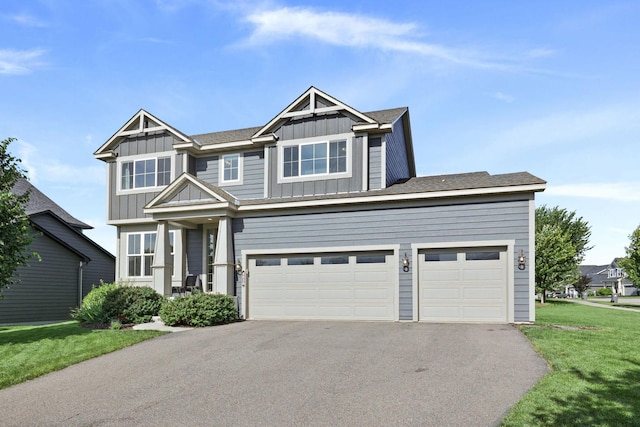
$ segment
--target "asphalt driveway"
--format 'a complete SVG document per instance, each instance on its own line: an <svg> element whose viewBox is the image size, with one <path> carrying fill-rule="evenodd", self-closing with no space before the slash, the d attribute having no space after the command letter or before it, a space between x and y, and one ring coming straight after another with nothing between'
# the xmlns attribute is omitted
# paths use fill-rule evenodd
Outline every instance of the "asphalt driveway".
<svg viewBox="0 0 640 427"><path fill-rule="evenodd" d="M11 388L0 391L0 424L7 426L304 426L310 425L371 426L409 425L422 426L489 426L498 424L505 413L547 370L546 364L534 351L527 340L511 325L492 325L346 322L248 322L170 334L82 363Z"/></svg>

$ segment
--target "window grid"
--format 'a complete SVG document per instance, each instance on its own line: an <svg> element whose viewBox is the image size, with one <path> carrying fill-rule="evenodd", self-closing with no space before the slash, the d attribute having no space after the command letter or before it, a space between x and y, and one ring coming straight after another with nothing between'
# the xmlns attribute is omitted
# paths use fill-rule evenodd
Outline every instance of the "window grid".
<svg viewBox="0 0 640 427"><path fill-rule="evenodd" d="M237 181L239 178L239 154L234 154L232 155L226 155L222 157L223 163L223 182L233 181Z"/></svg>
<svg viewBox="0 0 640 427"><path fill-rule="evenodd" d="M337 173L342 173L347 171L347 142L343 140L341 141L323 142L290 146L283 147L283 177L291 177L317 175Z"/></svg>
<svg viewBox="0 0 640 427"><path fill-rule="evenodd" d="M121 162L121 190L129 190L139 188L143 188L161 186L165 186L169 184L171 179L171 157L160 157L162 158L142 159L140 160Z"/></svg>
<svg viewBox="0 0 640 427"><path fill-rule="evenodd" d="M155 251L156 241L156 232L149 232L147 233L132 233L128 235L127 244L127 253L128 277L148 277L152 276L152 268ZM170 257L169 261L171 266L171 273L173 276L174 270L174 231L170 231L169 235Z"/></svg>

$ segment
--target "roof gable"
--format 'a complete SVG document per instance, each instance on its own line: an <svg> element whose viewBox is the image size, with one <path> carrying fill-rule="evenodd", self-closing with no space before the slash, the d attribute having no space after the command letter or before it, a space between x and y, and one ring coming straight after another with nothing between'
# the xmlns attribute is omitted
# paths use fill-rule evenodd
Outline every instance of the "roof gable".
<svg viewBox="0 0 640 427"><path fill-rule="evenodd" d="M153 132L165 131L171 134L183 142L194 143L191 138L142 109L141 109L128 121L95 152L94 156L99 159L103 159L116 158L112 150L122 139L132 136Z"/></svg>
<svg viewBox="0 0 640 427"><path fill-rule="evenodd" d="M340 101L312 86L290 104L268 123L257 131L252 137L252 140L271 133L285 122L292 118L326 113L339 112L350 115L356 119L356 121L372 125L377 124L374 119Z"/></svg>
<svg viewBox="0 0 640 427"><path fill-rule="evenodd" d="M183 173L144 207L145 210L151 209L162 208L170 206L208 203L221 204L225 205L230 204L238 204L238 200L226 191L220 188L207 183L188 173Z"/></svg>

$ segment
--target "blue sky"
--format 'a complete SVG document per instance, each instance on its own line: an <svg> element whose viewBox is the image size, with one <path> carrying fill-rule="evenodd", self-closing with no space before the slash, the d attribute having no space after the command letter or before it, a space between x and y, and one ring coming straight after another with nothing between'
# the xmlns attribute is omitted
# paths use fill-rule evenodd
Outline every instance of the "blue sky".
<svg viewBox="0 0 640 427"><path fill-rule="evenodd" d="M640 3L636 1L420 1L226 2L207 0L2 0L0 7L0 138L16 137L12 152L21 157L33 183L70 213L96 228L86 234L111 251L115 251L115 229L106 225L106 166L91 155L141 107L183 132L193 134L264 125L312 84L362 112L402 106L409 106L418 175L487 171L493 174L527 171L548 181L547 191L537 196L537 205L559 206L574 211L591 224L593 249L587 254L586 263L604 264L623 254L628 236L640 223L640 54Z"/></svg>

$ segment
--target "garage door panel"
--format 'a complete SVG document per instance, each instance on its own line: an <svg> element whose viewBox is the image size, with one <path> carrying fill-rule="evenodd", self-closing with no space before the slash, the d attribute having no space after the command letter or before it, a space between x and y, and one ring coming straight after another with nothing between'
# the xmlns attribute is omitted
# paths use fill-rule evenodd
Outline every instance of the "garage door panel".
<svg viewBox="0 0 640 427"><path fill-rule="evenodd" d="M500 249L499 259L484 259L476 255L484 249L478 248L473 251L476 256L467 256L467 250L463 249L452 249L448 251L457 253L456 261L426 261L424 253L420 255L419 286L419 320L434 321L507 322L507 266L505 249ZM499 249L492 248L493 253Z"/></svg>
<svg viewBox="0 0 640 427"><path fill-rule="evenodd" d="M323 255L319 254L300 256L283 256L283 259L302 258L314 258L313 264L301 265L290 265L283 261L280 266L256 267L254 258L249 259L250 277L248 287L248 318L255 319L343 319L368 320L393 320L396 302L394 281L395 263L390 262L396 258L388 255L382 258L385 262L356 262L357 254L360 260L380 259L379 253L362 253L330 254L323 259L340 257L341 262L348 258L349 263L322 263Z"/></svg>

